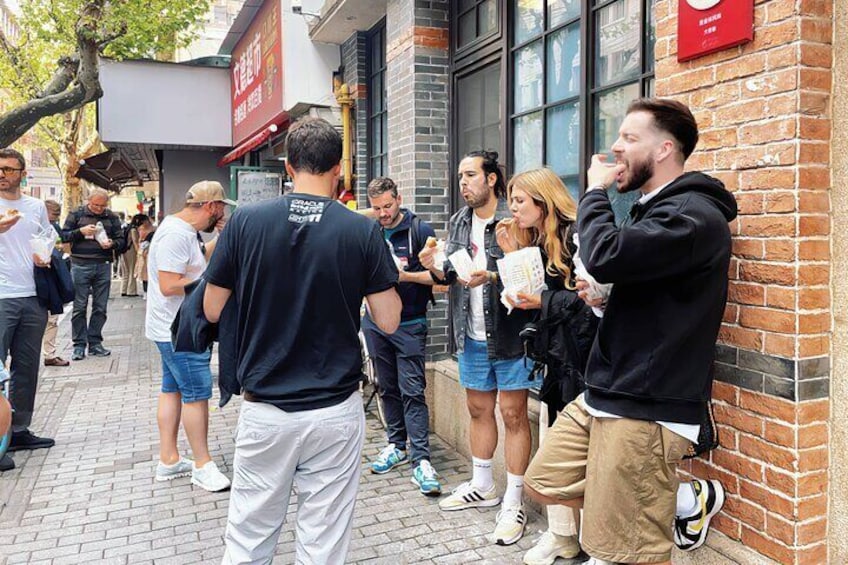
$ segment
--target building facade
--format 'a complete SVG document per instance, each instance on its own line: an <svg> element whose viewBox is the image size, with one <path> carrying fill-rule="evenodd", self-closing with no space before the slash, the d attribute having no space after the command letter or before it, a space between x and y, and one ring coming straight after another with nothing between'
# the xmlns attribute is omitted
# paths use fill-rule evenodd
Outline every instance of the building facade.
<svg viewBox="0 0 848 565"><path fill-rule="evenodd" d="M848 480L846 406L847 348L848 240L837 227L848 218L848 199L832 186L848 168L848 98L846 94L848 7L847 0L463 0L454 2L415 0L327 0L310 26L312 40L339 44L345 80L356 98L356 185L361 205L368 179L385 174L395 179L407 203L443 234L450 215L458 206L454 171L462 155L472 149L497 149L509 174L545 164L558 173L577 197L586 188L582 172L593 153L609 151L629 100L642 95L673 96L691 107L701 128L701 140L687 167L719 177L737 198L741 215L731 226L734 236L730 296L716 352L714 400L722 447L685 465L684 472L722 480L729 500L713 525L722 535L709 538L714 550L745 564L744 549L780 563L847 563L848 557L846 484ZM450 344L445 304L443 299L431 316L430 344L434 426L438 433L462 447L467 433L453 415L464 411ZM680 62L682 42L718 45L722 23L711 14L732 4L752 18L752 39ZM697 8L705 13L681 33L677 27Z"/></svg>

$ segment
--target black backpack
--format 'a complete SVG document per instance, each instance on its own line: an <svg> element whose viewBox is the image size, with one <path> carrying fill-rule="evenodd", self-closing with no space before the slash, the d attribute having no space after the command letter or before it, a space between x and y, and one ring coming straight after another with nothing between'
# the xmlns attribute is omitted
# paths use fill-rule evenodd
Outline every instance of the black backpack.
<svg viewBox="0 0 848 565"><path fill-rule="evenodd" d="M532 376L545 373L539 397L549 406L549 424L553 423L557 413L585 389L585 370L600 320L574 291L563 290L552 292L543 292L540 318L536 321L526 324L519 335L523 342L526 356L534 362Z"/></svg>

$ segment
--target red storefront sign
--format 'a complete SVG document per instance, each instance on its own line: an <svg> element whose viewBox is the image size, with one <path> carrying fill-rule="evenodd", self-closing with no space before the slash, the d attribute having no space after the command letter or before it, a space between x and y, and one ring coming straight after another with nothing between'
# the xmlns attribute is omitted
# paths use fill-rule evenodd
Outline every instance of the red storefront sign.
<svg viewBox="0 0 848 565"><path fill-rule="evenodd" d="M678 0L679 11L678 16L678 61L685 61L750 41L753 37L754 0Z"/></svg>
<svg viewBox="0 0 848 565"><path fill-rule="evenodd" d="M232 53L231 78L233 141L234 146L271 124L278 121L283 113L282 23L280 0L266 0L254 18L247 31L236 45Z"/></svg>

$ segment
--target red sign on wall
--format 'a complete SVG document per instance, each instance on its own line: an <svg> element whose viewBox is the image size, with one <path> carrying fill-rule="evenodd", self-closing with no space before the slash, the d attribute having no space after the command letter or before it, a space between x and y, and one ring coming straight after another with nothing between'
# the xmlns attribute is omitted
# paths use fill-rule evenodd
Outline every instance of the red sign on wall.
<svg viewBox="0 0 848 565"><path fill-rule="evenodd" d="M246 32L236 45L232 53L231 74L233 145L237 145L242 141L278 120L283 112L282 21L280 15L281 0L266 0Z"/></svg>
<svg viewBox="0 0 848 565"><path fill-rule="evenodd" d="M678 16L678 61L685 61L753 40L754 0L678 0L679 11Z"/></svg>

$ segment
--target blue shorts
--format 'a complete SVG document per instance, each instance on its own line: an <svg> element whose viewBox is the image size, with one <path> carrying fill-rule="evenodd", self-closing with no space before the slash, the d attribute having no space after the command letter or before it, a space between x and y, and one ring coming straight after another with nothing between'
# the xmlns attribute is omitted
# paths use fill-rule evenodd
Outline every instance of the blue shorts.
<svg viewBox="0 0 848 565"><path fill-rule="evenodd" d="M211 350L202 353L186 352L174 352L171 342L155 342L162 358L162 368L163 374L161 392L166 393L181 393L182 404L206 400L212 397L212 378L210 368Z"/></svg>
<svg viewBox="0 0 848 565"><path fill-rule="evenodd" d="M466 337L464 351L458 354L460 381L461 386L465 388L480 391L492 391L496 390L509 391L531 389L534 385L534 381L529 379L533 364L522 356L514 359L488 359L486 342L478 341Z"/></svg>

